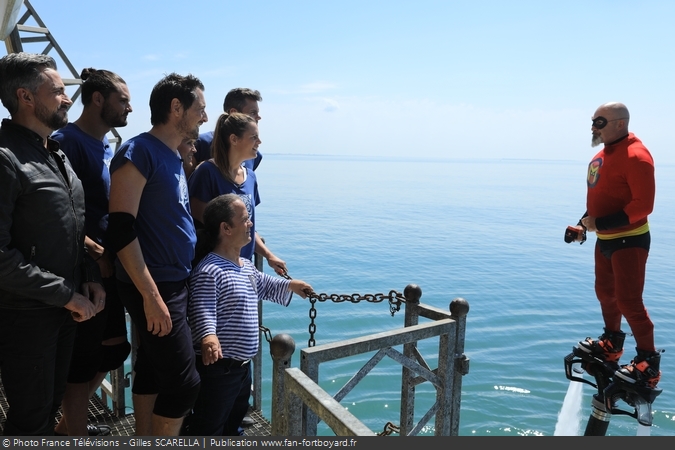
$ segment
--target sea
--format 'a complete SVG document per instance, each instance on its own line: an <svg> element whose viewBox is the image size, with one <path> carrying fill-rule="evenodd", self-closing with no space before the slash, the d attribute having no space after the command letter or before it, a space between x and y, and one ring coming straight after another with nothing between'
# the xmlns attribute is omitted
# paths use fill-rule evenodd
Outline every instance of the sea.
<svg viewBox="0 0 675 450"><path fill-rule="evenodd" d="M270 249L287 263L290 276L310 283L315 293L361 295L403 291L408 284L417 284L422 290L421 303L448 310L451 300L461 297L468 302L465 353L470 360L469 373L462 378L460 425L461 436L554 436L568 390L580 396L579 428L583 434L595 388L584 384L572 390L564 372L564 358L579 340L601 335L603 325L599 304L594 294L593 253L595 238L590 232L586 244L563 242L565 227L575 225L585 210L587 161L432 159L265 154L257 174L261 201L256 210L257 229ZM644 298L655 327L655 343L662 353L660 395L653 404L652 436L675 436L675 277L673 259L675 252L675 165L658 165L656 171L657 192L654 210L649 219L652 236ZM385 357L341 403L377 434L390 422L398 425L401 399L401 366ZM387 303L339 303L317 302L315 341L319 345L403 327L403 311L391 317ZM263 324L273 334L290 334L297 343L292 365L299 368L300 350L309 344L309 302L296 295L288 308L263 301ZM320 366L319 385L333 396L374 354L368 354ZM263 340L263 416L271 417L271 362L268 343ZM637 420L625 415L612 415L606 435L633 436L638 432ZM416 423L434 402L435 390L427 383L416 387ZM432 366L437 358L437 342L423 342L419 350ZM628 335L621 363L629 363L634 354L634 338ZM433 418L419 435L434 435ZM331 435L332 431L322 423L318 434ZM618 406L633 410L620 401ZM624 320L623 330L631 332Z"/></svg>

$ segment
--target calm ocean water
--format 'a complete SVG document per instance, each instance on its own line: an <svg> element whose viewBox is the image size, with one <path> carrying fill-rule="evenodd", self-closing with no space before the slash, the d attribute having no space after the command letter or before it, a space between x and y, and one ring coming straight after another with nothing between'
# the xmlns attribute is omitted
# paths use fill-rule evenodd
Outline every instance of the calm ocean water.
<svg viewBox="0 0 675 450"><path fill-rule="evenodd" d="M586 161L419 161L266 155L257 172L261 195L257 227L272 250L287 262L291 276L310 282L316 292L345 294L401 291L411 282L423 288L422 302L445 309L453 298L463 297L470 303L465 351L471 360L469 374L463 378L460 435L553 435L569 381L565 378L563 360L580 338L602 334L600 309L593 291L593 237L583 245L563 243L564 227L575 224L585 209ZM675 286L672 257L675 253L675 234L671 231L675 216L675 167L657 166L657 200L651 219L652 247L648 263L645 301L656 328L656 345L667 350L662 356L662 394L655 400L652 435L675 435ZM402 327L403 313L391 318L386 304L317 304L317 345ZM389 421L399 424L400 366L385 359L342 403L377 433ZM288 309L265 303L264 325L274 333L290 333L296 340L295 366L299 366L299 349L307 346L308 302L296 297ZM332 395L337 392L372 354L322 368L320 384ZM638 422L626 416L613 416L607 435L635 435ZM424 384L417 389L418 420L434 400L434 390ZM583 386L584 430L594 388ZM626 364L634 354L632 337L626 338ZM433 362L436 349L427 346L425 355ZM266 371L264 388L270 389L269 375ZM263 410L269 416L270 401L266 401Z"/></svg>
<svg viewBox="0 0 675 450"><path fill-rule="evenodd" d="M344 294L401 291L412 282L423 288L422 302L446 309L453 298L464 297L469 303L465 352L470 359L470 373L463 378L460 435L553 435L569 382L565 377L563 359L581 338L602 334L601 312L593 291L593 237L583 245L563 243L565 226L575 224L585 209L586 161L421 161L278 155L267 154L257 171L262 202L257 209L258 229L272 251L287 262L290 276L310 282L316 292ZM671 231L675 216L675 166L657 166L657 196L655 210L651 216L652 246L648 263L645 301L656 328L656 346L663 348L661 394L655 401L652 435L675 435L675 309L671 293L675 292L672 257L675 253L675 234ZM400 366L385 358L341 403L377 433L389 422L399 424ZM391 318L386 304L318 303L317 345L402 327L403 312ZM300 348L307 347L309 302L296 297L288 309L265 302L263 323L273 334L288 333L296 339L294 366L299 367ZM320 385L333 395L343 386L372 354L321 367ZM637 422L626 416L613 416L607 435L626 436L636 434ZM270 418L270 372L269 345L264 343L263 414ZM416 388L417 421L433 403L435 392L427 383ZM582 433L589 413L593 387L584 385ZM420 348L433 367L435 347L424 344ZM632 336L627 338L624 363L634 356ZM422 434L433 435L433 420ZM333 432L324 426L319 433L329 435Z"/></svg>

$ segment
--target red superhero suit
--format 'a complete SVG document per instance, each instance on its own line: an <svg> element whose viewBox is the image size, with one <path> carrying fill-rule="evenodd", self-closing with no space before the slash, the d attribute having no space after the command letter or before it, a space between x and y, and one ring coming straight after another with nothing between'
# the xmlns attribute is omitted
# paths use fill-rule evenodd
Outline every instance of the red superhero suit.
<svg viewBox="0 0 675 450"><path fill-rule="evenodd" d="M595 288L601 307L606 329L612 331L619 331L621 323L621 316L625 317L635 338L637 349L654 352L654 326L644 306L642 296L645 278L645 270L650 242L649 227L647 217L653 210L655 191L654 164L651 154L632 132L625 137L605 146L593 159L589 165L588 173L587 214L596 218L597 240L595 251Z"/></svg>

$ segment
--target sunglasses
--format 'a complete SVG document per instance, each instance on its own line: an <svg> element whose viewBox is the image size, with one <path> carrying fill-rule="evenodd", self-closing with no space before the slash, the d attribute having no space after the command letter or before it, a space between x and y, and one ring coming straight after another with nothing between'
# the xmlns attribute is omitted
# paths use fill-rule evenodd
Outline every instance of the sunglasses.
<svg viewBox="0 0 675 450"><path fill-rule="evenodd" d="M605 117L599 116L593 119L592 120L592 126L598 130L603 129L609 122L619 120L625 120L625 118L620 118L608 120Z"/></svg>

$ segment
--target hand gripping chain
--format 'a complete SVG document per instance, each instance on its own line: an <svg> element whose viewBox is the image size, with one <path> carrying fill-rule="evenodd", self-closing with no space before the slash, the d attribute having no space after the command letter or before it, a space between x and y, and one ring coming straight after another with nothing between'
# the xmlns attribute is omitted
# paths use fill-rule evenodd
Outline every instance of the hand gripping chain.
<svg viewBox="0 0 675 450"><path fill-rule="evenodd" d="M405 298L403 294L391 289L388 294L379 293L375 294L366 294L362 295L357 293L353 294L326 294L324 293L318 294L312 291L306 292L307 296L310 301L310 308L309 313L310 323L308 328L310 336L308 343L308 347L313 347L316 343L315 339L316 327L315 320L317 316L316 301L325 302L329 300L335 303L351 302L355 304L364 301L374 303L379 303L388 300L391 317L400 310L401 304L405 302ZM282 276L287 279L292 279L286 272Z"/></svg>

